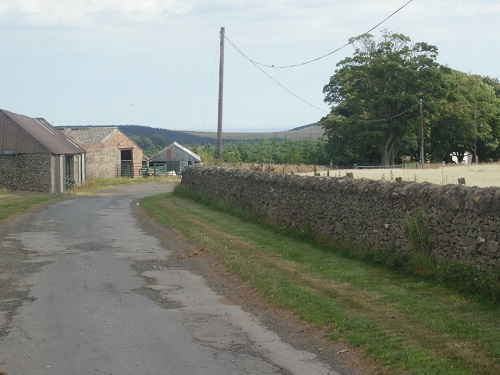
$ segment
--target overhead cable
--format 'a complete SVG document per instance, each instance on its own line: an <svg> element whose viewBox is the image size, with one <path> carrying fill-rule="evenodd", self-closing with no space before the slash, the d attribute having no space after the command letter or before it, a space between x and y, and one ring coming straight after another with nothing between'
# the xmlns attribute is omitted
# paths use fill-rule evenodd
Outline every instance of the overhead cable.
<svg viewBox="0 0 500 375"><path fill-rule="evenodd" d="M285 65L281 66L264 64L256 61L252 59L245 55L242 51L238 50L242 55L253 63L253 64L269 68L282 69L287 68L291 68L305 65L319 60L327 57L333 54L354 43L354 42L361 37L359 36L355 38L352 38L349 42L338 48L324 55L318 57L311 60L296 64L290 65ZM380 26L386 21L396 14L412 2L414 0L409 0L409 1L392 13L387 17L376 25L371 28L362 35L369 33ZM234 44L226 37L226 41L227 40L236 48Z"/></svg>
<svg viewBox="0 0 500 375"><path fill-rule="evenodd" d="M329 113L330 112L324 110L317 106L307 101L296 94L280 83L272 77L252 60L247 58L241 50L233 43L226 37L226 39L233 47L237 51L246 58L258 69L270 79L286 91L308 105L320 111L325 113Z"/></svg>
<svg viewBox="0 0 500 375"><path fill-rule="evenodd" d="M381 119L369 120L371 119L347 119L350 120L360 122L381 122L390 120L401 116L412 110L418 106L419 106L419 102L416 103L418 104L416 104L404 111L393 116Z"/></svg>

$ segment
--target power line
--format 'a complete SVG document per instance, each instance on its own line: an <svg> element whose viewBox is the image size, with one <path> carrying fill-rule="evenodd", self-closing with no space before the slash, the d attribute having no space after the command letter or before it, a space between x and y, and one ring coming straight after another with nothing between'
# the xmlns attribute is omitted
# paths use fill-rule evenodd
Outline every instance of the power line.
<svg viewBox="0 0 500 375"><path fill-rule="evenodd" d="M302 98L293 92L276 80L271 76L257 64L252 60L247 58L251 63L271 80L289 93L310 106L324 113L331 113L326 111L311 103ZM401 116L405 114L413 109L419 105L419 102L413 106L402 112L396 115L386 118L374 120L355 119L355 121L368 122L381 122L390 120ZM230 40L226 37L225 39L232 45L235 50L245 57L244 53Z"/></svg>
<svg viewBox="0 0 500 375"><path fill-rule="evenodd" d="M286 91L308 105L320 111L325 113L329 113L330 112L324 110L313 104L307 101L296 94L276 80L265 71L263 69L250 59L248 59L242 51L231 41L226 37L225 39L231 44L233 48L248 60L259 70L275 83L285 90Z"/></svg>
<svg viewBox="0 0 500 375"><path fill-rule="evenodd" d="M238 49L241 54L255 65L271 68L279 69L290 68L301 66L314 62L327 57L333 54L354 43L360 36L352 39L347 43L340 47L326 54L308 61L296 64L279 66L273 65L264 64L256 61L245 55L242 51ZM374 26L364 33L360 35L363 35L369 33L381 25L400 11L412 2L414 0L409 0L409 1L392 13L387 17L376 25ZM236 48L234 44L226 37L227 40Z"/></svg>
<svg viewBox="0 0 500 375"><path fill-rule="evenodd" d="M416 108L420 104L419 102L414 105L406 110L393 116L387 117L387 118L371 120L369 119L349 119L348 117L348 120L351 120L359 122L381 122L386 121L399 117Z"/></svg>
<svg viewBox="0 0 500 375"><path fill-rule="evenodd" d="M260 67L277 68L289 68L296 67L308 64L324 58L338 51L355 42L359 37L351 39L348 43L337 49L317 58L298 64L283 66L278 66L263 64L256 61L247 56L244 52L240 49L226 36L223 37L227 40L236 51L249 61L258 69L270 79L286 91L308 105L324 113L330 113L324 110L313 104L307 101L290 90L272 77L265 71ZM387 17L376 25L364 33L366 34L370 32L378 27L390 18L396 14L412 2L414 0L409 0L409 1L392 13ZM386 121L393 118L397 117L403 114L412 109L412 108L402 113L386 119L376 120L370 120L375 122L378 121ZM360 121L366 121L365 119Z"/></svg>

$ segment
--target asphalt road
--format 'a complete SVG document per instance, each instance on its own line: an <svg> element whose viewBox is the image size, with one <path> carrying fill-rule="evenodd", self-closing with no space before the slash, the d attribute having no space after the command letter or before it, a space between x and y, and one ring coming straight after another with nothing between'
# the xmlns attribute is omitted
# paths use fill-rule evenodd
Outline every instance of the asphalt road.
<svg viewBox="0 0 500 375"><path fill-rule="evenodd" d="M302 374L337 374L312 352L296 349L281 340L277 334L264 327L258 317L229 302L207 286L202 278L169 262L170 249L155 237L142 230L133 212L139 197L172 189L168 184L139 184L125 186L101 196L65 199L51 204L8 228L0 237L0 371L9 375L80 374L121 375L156 374Z"/></svg>

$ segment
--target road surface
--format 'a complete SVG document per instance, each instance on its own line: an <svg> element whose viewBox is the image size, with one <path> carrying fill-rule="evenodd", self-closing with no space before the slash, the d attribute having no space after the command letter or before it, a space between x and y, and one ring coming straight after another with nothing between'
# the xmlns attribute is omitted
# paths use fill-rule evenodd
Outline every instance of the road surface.
<svg viewBox="0 0 500 375"><path fill-rule="evenodd" d="M246 312L209 288L202 278L170 261L171 249L157 238L141 229L133 209L140 197L169 190L173 186L163 183L126 185L96 197L74 197L55 202L0 231L0 373L10 375L45 374L58 375L81 374L118 375L171 374L202 375L241 374L337 374L312 352L297 349L286 343L259 321L258 316Z"/></svg>

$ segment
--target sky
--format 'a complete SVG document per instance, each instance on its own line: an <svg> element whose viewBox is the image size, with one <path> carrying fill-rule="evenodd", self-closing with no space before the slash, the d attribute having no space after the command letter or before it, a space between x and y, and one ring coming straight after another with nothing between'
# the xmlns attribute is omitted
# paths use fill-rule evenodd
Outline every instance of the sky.
<svg viewBox="0 0 500 375"><path fill-rule="evenodd" d="M288 69L257 67L236 50L234 45L249 58L263 64L278 66L299 64L324 55L346 44L350 38L365 33L408 2L408 0L168 0L0 0L0 83L0 108L31 117L43 117L55 126L74 125L140 125L176 130L217 131L220 30L224 26L226 38L224 52L224 95L223 132L281 131L317 122L330 111L324 101L323 88L335 72L336 64L354 52L351 45L315 62ZM426 42L439 48L438 62L463 72L500 78L500 2L496 0L414 0L370 33L378 38L384 29L406 35L414 42Z"/></svg>

